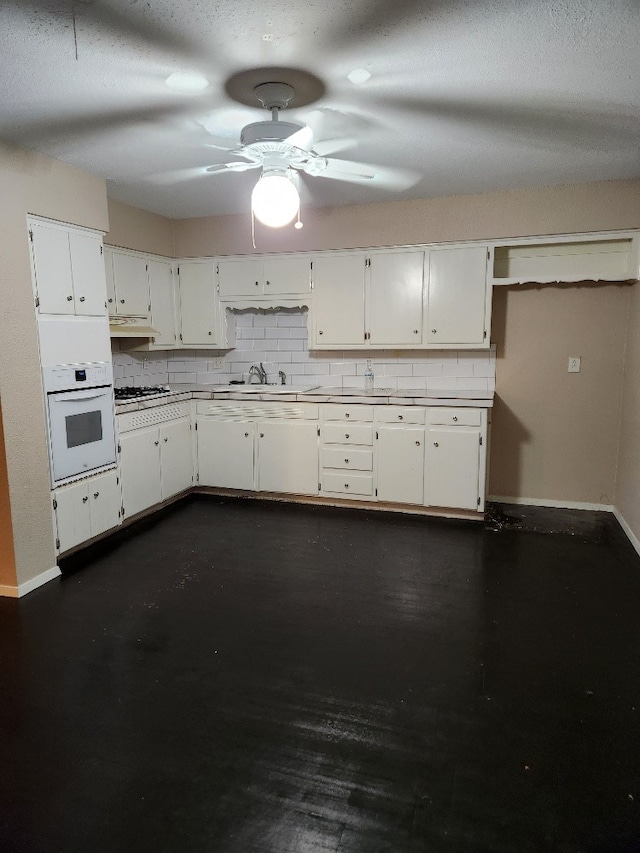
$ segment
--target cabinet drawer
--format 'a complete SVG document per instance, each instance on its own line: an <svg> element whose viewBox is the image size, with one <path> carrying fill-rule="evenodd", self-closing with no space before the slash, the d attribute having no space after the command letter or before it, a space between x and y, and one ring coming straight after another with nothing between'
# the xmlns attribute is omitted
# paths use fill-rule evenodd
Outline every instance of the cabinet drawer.
<svg viewBox="0 0 640 853"><path fill-rule="evenodd" d="M373 476L364 474L340 473L331 473L323 472L322 477L322 490L326 492L339 493L344 495L369 496L373 496Z"/></svg>
<svg viewBox="0 0 640 853"><path fill-rule="evenodd" d="M428 409L428 424L446 425L481 426L481 410L472 408L455 408L436 407Z"/></svg>
<svg viewBox="0 0 640 853"><path fill-rule="evenodd" d="M323 442L327 444L344 444L373 445L373 427L361 424L339 424L329 423L322 426L321 433Z"/></svg>
<svg viewBox="0 0 640 853"><path fill-rule="evenodd" d="M323 420L328 421L357 421L372 422L374 407L366 405L354 405L326 404L321 407L321 415Z"/></svg>
<svg viewBox="0 0 640 853"><path fill-rule="evenodd" d="M406 406L380 406L376 408L376 423L382 423L419 424L421 425L425 423L425 408Z"/></svg>
<svg viewBox="0 0 640 853"><path fill-rule="evenodd" d="M322 468L328 468L363 471L373 471L373 451L348 448L341 449L324 447L322 450Z"/></svg>

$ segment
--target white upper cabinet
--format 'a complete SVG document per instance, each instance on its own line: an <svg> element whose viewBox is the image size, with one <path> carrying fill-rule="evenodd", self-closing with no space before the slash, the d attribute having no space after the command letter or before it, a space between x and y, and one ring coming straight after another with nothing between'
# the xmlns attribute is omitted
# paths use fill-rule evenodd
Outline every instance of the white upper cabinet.
<svg viewBox="0 0 640 853"><path fill-rule="evenodd" d="M39 313L47 314L99 316L106 315L107 300L102 235L96 232L40 221L30 220L29 229L32 247L33 274L36 303Z"/></svg>
<svg viewBox="0 0 640 853"><path fill-rule="evenodd" d="M404 251L402 252L384 252L372 254L370 258L369 273L368 308L368 342L370 346L409 346L418 345L422 342L423 308L424 251Z"/></svg>
<svg viewBox="0 0 640 853"><path fill-rule="evenodd" d="M491 301L487 286L488 248L481 245L430 249L429 257L427 324L427 343L433 346L452 345L482 347L489 346L489 330Z"/></svg>
<svg viewBox="0 0 640 853"><path fill-rule="evenodd" d="M215 282L216 265L214 260L203 260L189 261L181 260L178 266L178 284L180 315L180 342L183 347L207 348L228 347L220 319L220 311Z"/></svg>
<svg viewBox="0 0 640 853"><path fill-rule="evenodd" d="M145 256L105 247L105 262L107 281L109 315L147 316L149 312L149 300L148 262Z"/></svg>
<svg viewBox="0 0 640 853"><path fill-rule="evenodd" d="M312 347L330 349L349 347L368 348L417 346L422 342L423 307L424 252L420 251L382 251L369 254L358 252L321 255L314 257L313 281L314 285Z"/></svg>
<svg viewBox="0 0 640 853"><path fill-rule="evenodd" d="M331 348L347 346L362 346L365 342L365 272L366 256L362 253L354 253L320 255L314 258L313 278L314 286L314 293L312 305L312 335L313 345L317 348Z"/></svg>
<svg viewBox="0 0 640 853"><path fill-rule="evenodd" d="M220 298L229 301L240 299L271 300L275 298L297 298L310 294L310 272L311 260L309 255L292 255L238 259L226 259L218 261L218 282Z"/></svg>
<svg viewBox="0 0 640 853"><path fill-rule="evenodd" d="M150 349L161 350L175 348L177 341L176 308L176 300L174 276L171 261L148 260L149 291L151 310L151 324L158 334L150 345Z"/></svg>

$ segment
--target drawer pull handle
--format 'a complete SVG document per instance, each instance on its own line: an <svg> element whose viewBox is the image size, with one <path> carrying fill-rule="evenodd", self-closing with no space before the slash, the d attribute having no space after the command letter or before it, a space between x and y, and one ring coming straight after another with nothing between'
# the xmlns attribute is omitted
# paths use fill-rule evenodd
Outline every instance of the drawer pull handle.
<svg viewBox="0 0 640 853"><path fill-rule="evenodd" d="M99 496L99 492L95 492L93 496L96 500Z"/></svg>
<svg viewBox="0 0 640 853"><path fill-rule="evenodd" d="M438 447L439 446L438 442L434 442L434 447Z"/></svg>
<svg viewBox="0 0 640 853"><path fill-rule="evenodd" d="M350 435L349 437L349 434L345 434L345 438L348 439L349 439Z"/></svg>
<svg viewBox="0 0 640 853"><path fill-rule="evenodd" d="M453 416L452 419L455 423L456 422L458 421L458 417L457 416Z"/></svg>
<svg viewBox="0 0 640 853"><path fill-rule="evenodd" d="M347 418L347 420L350 416L350 414L349 413L345 413L345 418Z"/></svg>
<svg viewBox="0 0 640 853"><path fill-rule="evenodd" d="M345 464L349 464L349 459L347 458L344 459Z"/></svg>
<svg viewBox="0 0 640 853"><path fill-rule="evenodd" d="M84 496L82 499L82 502L85 503L88 501L88 496Z"/></svg>
<svg viewBox="0 0 640 853"><path fill-rule="evenodd" d="M348 489L349 488L349 484L347 482L346 484L345 482L344 487Z"/></svg>
<svg viewBox="0 0 640 853"><path fill-rule="evenodd" d="M401 415L398 415L398 419L401 420L403 420L403 415L399 414Z"/></svg>

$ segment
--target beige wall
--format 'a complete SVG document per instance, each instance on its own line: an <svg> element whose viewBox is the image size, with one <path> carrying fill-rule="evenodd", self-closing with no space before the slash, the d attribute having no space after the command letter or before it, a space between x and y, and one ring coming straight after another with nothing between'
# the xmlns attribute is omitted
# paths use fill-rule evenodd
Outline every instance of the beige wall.
<svg viewBox="0 0 640 853"><path fill-rule="evenodd" d="M4 434L1 409L0 411L0 586L15 586L15 555L13 543L13 531L11 519L11 511L5 450L4 445Z"/></svg>
<svg viewBox="0 0 640 853"><path fill-rule="evenodd" d="M562 285L498 287L494 290L492 338L497 345L497 393L492 424L490 495L611 505L614 499L625 338L629 301L633 285ZM581 356L581 373L570 374L567 370L569 356Z"/></svg>
<svg viewBox="0 0 640 853"><path fill-rule="evenodd" d="M173 232L172 221L162 216L142 210L112 199L108 199L109 230L104 239L105 244L151 253L168 257L174 257Z"/></svg>
<svg viewBox="0 0 640 853"><path fill-rule="evenodd" d="M623 390L623 400L621 418L620 441L616 490L616 506L638 540L640 540L640 285L635 285L631 296L628 320L628 328Z"/></svg>
<svg viewBox="0 0 640 853"><path fill-rule="evenodd" d="M0 233L2 237L2 263L0 273L0 291L3 308L0 318L0 397L2 405L7 475L15 555L14 577L2 582L11 586L22 584L54 566L55 560L51 514L49 470L35 315L32 292L29 246L25 216L29 213L101 230L108 228L106 186L103 180L46 157L7 146L0 146Z"/></svg>
<svg viewBox="0 0 640 853"><path fill-rule="evenodd" d="M635 180L535 189L332 208L302 209L304 228L298 231L290 227L278 231L257 226L257 252L300 251L406 244L634 228L640 227L640 180ZM246 215L179 220L174 221L175 257L188 257L252 253L250 217Z"/></svg>

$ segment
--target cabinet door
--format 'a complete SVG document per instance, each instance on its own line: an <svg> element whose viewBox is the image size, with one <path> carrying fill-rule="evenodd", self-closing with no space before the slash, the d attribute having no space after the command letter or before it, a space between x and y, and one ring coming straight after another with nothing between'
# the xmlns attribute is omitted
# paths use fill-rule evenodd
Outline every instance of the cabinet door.
<svg viewBox="0 0 640 853"><path fill-rule="evenodd" d="M98 235L76 231L69 231L69 240L73 286L75 313L79 315L98 316L103 316L107 314L107 301L105 268L103 254L102 238Z"/></svg>
<svg viewBox="0 0 640 853"><path fill-rule="evenodd" d="M424 504L424 429L419 427L396 427L390 426L377 428L376 454L377 498L382 501L416 504Z"/></svg>
<svg viewBox="0 0 640 853"><path fill-rule="evenodd" d="M310 290L310 257L278 257L276 258L265 258L263 267L264 291L264 296L277 295L290 295L307 294Z"/></svg>
<svg viewBox="0 0 640 853"><path fill-rule="evenodd" d="M314 344L320 347L361 346L365 343L364 330L365 284L365 255L356 253L347 255L327 256L319 256L314 259Z"/></svg>
<svg viewBox="0 0 640 853"><path fill-rule="evenodd" d="M191 446L191 430L189 418L184 418L172 423L168 423L160 427L160 462L162 499L164 500L192 486L193 468Z"/></svg>
<svg viewBox="0 0 640 853"><path fill-rule="evenodd" d="M46 314L75 314L71 262L68 232L61 228L56 228L34 223L31 228L33 257L36 291L39 302L38 312Z"/></svg>
<svg viewBox="0 0 640 853"><path fill-rule="evenodd" d="M54 496L56 503L55 513L57 526L57 536L60 544L58 549L63 552L78 545L92 537L90 507L88 492L86 481L81 481L55 490Z"/></svg>
<svg viewBox="0 0 640 853"><path fill-rule="evenodd" d="M255 490L254 471L254 447L255 423L239 421L229 421L203 418L198 421L197 439L199 484L204 485L247 490Z"/></svg>
<svg viewBox="0 0 640 853"><path fill-rule="evenodd" d="M480 345L485 342L485 318L487 279L487 248L482 246L430 250L429 260L428 317L427 341L431 344L471 344Z"/></svg>
<svg viewBox="0 0 640 853"><path fill-rule="evenodd" d="M222 298L253 296L263 296L263 264L262 259L246 259L248 260L219 261L218 266L218 277L219 291Z"/></svg>
<svg viewBox="0 0 640 853"><path fill-rule="evenodd" d="M165 262L149 260L148 268L152 326L158 333L151 346L152 349L161 349L174 348L176 344L176 313L174 280L171 264Z"/></svg>
<svg viewBox="0 0 640 853"><path fill-rule="evenodd" d="M317 423L312 421L277 421L262 421L258 423L258 443L257 447L258 465L258 489L264 491L313 495L318 495L318 446Z"/></svg>
<svg viewBox="0 0 640 853"><path fill-rule="evenodd" d="M146 315L149 311L149 290L146 258L119 252L113 252L113 272L115 284L116 308L115 313L123 315Z"/></svg>
<svg viewBox="0 0 640 853"><path fill-rule="evenodd" d="M179 267L180 339L184 345L217 346L217 336L214 263L191 263L182 261Z"/></svg>
<svg viewBox="0 0 640 853"><path fill-rule="evenodd" d="M478 510L479 488L480 440L481 433L478 428L454 427L429 427L427 431L425 461L425 505L432 506Z"/></svg>
<svg viewBox="0 0 640 853"><path fill-rule="evenodd" d="M393 252L386 254L375 254L371 256L368 310L368 330L370 334L369 342L371 346L380 345L417 345L422 342L423 310L424 252Z"/></svg>
<svg viewBox="0 0 640 853"><path fill-rule="evenodd" d="M115 469L96 476L87 481L91 520L91 535L95 536L120 524L121 493L118 474Z"/></svg>
<svg viewBox="0 0 640 853"><path fill-rule="evenodd" d="M161 501L159 431L157 427L139 429L122 435L119 440L121 445L120 465L122 492L122 501L125 517L130 517Z"/></svg>

